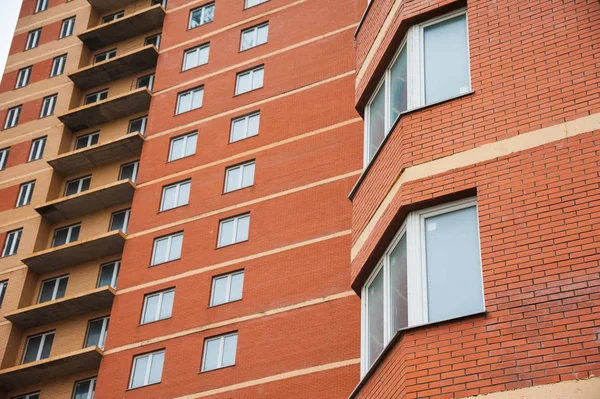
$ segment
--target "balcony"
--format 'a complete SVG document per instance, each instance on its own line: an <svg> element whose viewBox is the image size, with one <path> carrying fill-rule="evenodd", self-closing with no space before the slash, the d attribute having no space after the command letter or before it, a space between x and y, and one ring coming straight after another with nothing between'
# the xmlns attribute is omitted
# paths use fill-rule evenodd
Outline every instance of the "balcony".
<svg viewBox="0 0 600 399"><path fill-rule="evenodd" d="M42 360L0 370L0 391L8 391L29 386L33 383L37 384L44 381L64 377L76 373L98 369L103 353L98 347L90 347L84 349L52 357Z"/></svg>
<svg viewBox="0 0 600 399"><path fill-rule="evenodd" d="M113 302L115 294L115 290L111 287L106 286L72 296L23 308L5 315L5 318L22 328L29 328L62 320L83 314L110 308Z"/></svg>
<svg viewBox="0 0 600 399"><path fill-rule="evenodd" d="M90 190L58 199L38 206L35 209L41 216L53 223L69 220L104 209L132 201L136 185L127 179L122 180Z"/></svg>
<svg viewBox="0 0 600 399"><path fill-rule="evenodd" d="M113 231L85 240L78 241L57 247L36 252L27 257L22 259L22 262L28 266L35 273L41 274L58 270L67 267L88 262L97 259L121 253L123 249L126 238L125 234L120 231Z"/></svg>
<svg viewBox="0 0 600 399"><path fill-rule="evenodd" d="M75 85L84 91L129 76L139 73L152 68L156 67L158 56L158 50L152 44L141 48L93 65L82 68L68 75Z"/></svg>
<svg viewBox="0 0 600 399"><path fill-rule="evenodd" d="M148 89L144 87L124 94L74 109L58 117L71 131L77 131L130 115L140 112L148 110L149 108L152 95Z"/></svg>
<svg viewBox="0 0 600 399"><path fill-rule="evenodd" d="M89 48L93 51L140 35L147 32L160 28L162 26L166 13L164 8L160 5L156 5L104 24L98 25L78 35L81 41ZM93 1L89 0L94 8L105 7L105 3L123 3L123 1L113 0L97 0ZM121 7L118 5L107 7L107 11Z"/></svg>
<svg viewBox="0 0 600 399"><path fill-rule="evenodd" d="M140 133L132 133L118 139L84 148L64 154L47 161L54 169L59 174L63 176L69 176L77 174L81 172L105 165L140 156L142 147L145 139Z"/></svg>

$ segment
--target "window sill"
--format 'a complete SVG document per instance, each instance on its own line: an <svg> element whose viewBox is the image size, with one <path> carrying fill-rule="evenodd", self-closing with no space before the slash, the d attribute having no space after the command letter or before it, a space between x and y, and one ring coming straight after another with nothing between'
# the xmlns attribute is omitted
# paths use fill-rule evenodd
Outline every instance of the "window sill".
<svg viewBox="0 0 600 399"><path fill-rule="evenodd" d="M216 247L217 251L219 249L230 247L239 244L244 243L249 241L249 239L244 240L240 241L234 243L228 244L222 246L218 246Z"/></svg>
<svg viewBox="0 0 600 399"><path fill-rule="evenodd" d="M253 89L250 90L245 92L239 93L234 93L233 99L234 98L239 97L249 93L255 92L260 90L263 89L264 86L261 86L261 87Z"/></svg>
<svg viewBox="0 0 600 399"><path fill-rule="evenodd" d="M251 184L253 185L237 188L229 191L225 191L221 194L224 195L232 193L237 192L254 187L254 184Z"/></svg>
<svg viewBox="0 0 600 399"><path fill-rule="evenodd" d="M243 11L247 10L260 6L260 5L268 3L271 0L266 0L268 1L264 1L260 3L256 4L252 6L246 7L244 7Z"/></svg>
<svg viewBox="0 0 600 399"><path fill-rule="evenodd" d="M161 382L153 383L137 387L129 388L125 391L132 391L140 389L151 386L154 386L162 383L162 380Z"/></svg>
<svg viewBox="0 0 600 399"><path fill-rule="evenodd" d="M238 302L242 301L243 298L239 299L230 301L215 305L209 305L207 309L211 309L221 307L225 305L227 305ZM236 273L234 272L233 272L231 273ZM230 367L229 365L228 367Z"/></svg>
<svg viewBox="0 0 600 399"><path fill-rule="evenodd" d="M138 327L148 326L146 325L156 324L156 323L172 319L172 315L171 317L156 320L145 323L140 323L139 322ZM162 291L157 291L160 292ZM148 295L147 293L146 295Z"/></svg>
<svg viewBox="0 0 600 399"><path fill-rule="evenodd" d="M234 363L233 365L225 366L209 370L201 370L199 374L203 374L213 372L220 370L231 368L236 366L235 365Z"/></svg>
<svg viewBox="0 0 600 399"><path fill-rule="evenodd" d="M179 257L179 258L163 262L154 264L150 264L149 267L154 267L171 263L181 260L181 257Z"/></svg>

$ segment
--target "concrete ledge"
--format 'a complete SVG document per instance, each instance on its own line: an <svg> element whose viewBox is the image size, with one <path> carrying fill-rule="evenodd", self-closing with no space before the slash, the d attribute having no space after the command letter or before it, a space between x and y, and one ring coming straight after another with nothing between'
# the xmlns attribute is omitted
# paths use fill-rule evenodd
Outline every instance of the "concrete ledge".
<svg viewBox="0 0 600 399"><path fill-rule="evenodd" d="M109 308L111 307L116 293L112 287L107 286L84 292L76 295L23 308L5 315L6 319L23 328L29 328L62 320L79 315Z"/></svg>
<svg viewBox="0 0 600 399"><path fill-rule="evenodd" d="M148 89L144 87L124 94L91 104L76 108L58 117L71 131L77 131L137 113L150 109L149 108L152 95Z"/></svg>
<svg viewBox="0 0 600 399"><path fill-rule="evenodd" d="M87 90L110 82L116 80L156 67L158 56L158 51L154 45L148 45L108 60L82 68L69 74L68 77L82 90Z"/></svg>
<svg viewBox="0 0 600 399"><path fill-rule="evenodd" d="M134 157L140 156L142 147L145 139L140 133L132 133L117 139L63 154L47 161L59 175L67 176L74 175L87 170Z"/></svg>
<svg viewBox="0 0 600 399"><path fill-rule="evenodd" d="M117 205L132 201L136 185L128 179L122 180L90 190L85 191L71 196L63 197L36 207L35 210L43 217L53 223L72 219Z"/></svg>
<svg viewBox="0 0 600 399"><path fill-rule="evenodd" d="M8 391L49 380L58 378L85 371L98 369L103 353L98 347L90 347L84 349L52 357L39 361L25 364L5 369L0 371L0 391Z"/></svg>
<svg viewBox="0 0 600 399"><path fill-rule="evenodd" d="M121 231L112 231L86 240L78 241L58 247L36 252L27 257L22 259L22 262L28 266L33 272L40 274L58 270L67 267L88 262L92 260L107 256L118 254L122 252L126 237Z"/></svg>
<svg viewBox="0 0 600 399"><path fill-rule="evenodd" d="M94 27L78 35L79 39L91 50L95 50L129 39L158 28L162 26L166 13L165 9L159 4L120 18L109 23L102 24ZM126 4L131 2L131 0L127 1L119 0L88 0L97 11L105 7L107 12L121 6L117 4L107 7L106 4L116 3Z"/></svg>

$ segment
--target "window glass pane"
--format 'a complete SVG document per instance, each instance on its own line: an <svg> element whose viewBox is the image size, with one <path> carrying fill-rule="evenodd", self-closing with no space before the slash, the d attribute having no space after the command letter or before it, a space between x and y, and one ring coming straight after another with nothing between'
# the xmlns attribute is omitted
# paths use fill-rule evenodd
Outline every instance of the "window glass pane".
<svg viewBox="0 0 600 399"><path fill-rule="evenodd" d="M125 225L125 221L127 214L127 212L121 212L113 214L111 224L111 231L118 230L124 230Z"/></svg>
<svg viewBox="0 0 600 399"><path fill-rule="evenodd" d="M47 334L44 341L42 351L40 358L41 359L45 359L49 357L51 352L52 345L54 337L54 334Z"/></svg>
<svg viewBox="0 0 600 399"><path fill-rule="evenodd" d="M63 297L64 297L65 293L66 293L66 289L68 281L68 278L62 278L60 279L59 279L57 292L56 297L55 299L59 299Z"/></svg>
<svg viewBox="0 0 600 399"><path fill-rule="evenodd" d="M242 139L245 138L244 130L246 121L244 120L246 119L241 119L233 121L232 134L231 142L232 141L237 141Z"/></svg>
<svg viewBox="0 0 600 399"><path fill-rule="evenodd" d="M468 47L465 15L461 15L424 28L424 62L425 84L425 103L428 104L437 102L469 91L469 70Z"/></svg>
<svg viewBox="0 0 600 399"><path fill-rule="evenodd" d="M90 397L88 397L90 386L91 380L86 380L88 381L84 381L77 383L73 399L93 399Z"/></svg>
<svg viewBox="0 0 600 399"><path fill-rule="evenodd" d="M172 186L164 189L163 197L162 210L169 209L173 208L175 206L175 202L177 190L177 186Z"/></svg>
<svg viewBox="0 0 600 399"><path fill-rule="evenodd" d="M230 296L229 300L231 301L240 300L242 297L243 283L244 277L244 273L238 273L233 275L232 274L231 281Z"/></svg>
<svg viewBox="0 0 600 399"><path fill-rule="evenodd" d="M268 32L268 25L266 25L258 28L257 39L257 43L258 45L263 44L267 42Z"/></svg>
<svg viewBox="0 0 600 399"><path fill-rule="evenodd" d="M180 158L184 150L184 138L179 138L172 141L170 158L171 160Z"/></svg>
<svg viewBox="0 0 600 399"><path fill-rule="evenodd" d="M53 244L54 247L66 244L67 240L68 233L68 229L63 229L56 231Z"/></svg>
<svg viewBox="0 0 600 399"><path fill-rule="evenodd" d="M53 281L47 281L42 284L42 286L39 301L37 302L41 303L46 302L52 300L54 291L55 284L55 280L51 280Z"/></svg>
<svg viewBox="0 0 600 399"><path fill-rule="evenodd" d="M161 263L166 261L167 251L168 240L169 239L165 238L156 241L155 247L154 251L153 264Z"/></svg>
<svg viewBox="0 0 600 399"><path fill-rule="evenodd" d="M98 285L98 287L108 286L112 284L112 280L114 272L116 265L115 263L110 263L112 264L107 264L103 266L102 267Z"/></svg>
<svg viewBox="0 0 600 399"><path fill-rule="evenodd" d="M249 117L248 130L248 137L253 136L258 134L259 123L260 119L260 115L256 114Z"/></svg>
<svg viewBox="0 0 600 399"><path fill-rule="evenodd" d="M174 291L164 292L159 317L159 319L163 319L171 317L174 297Z"/></svg>
<svg viewBox="0 0 600 399"><path fill-rule="evenodd" d="M246 31L242 32L242 43L241 48L243 49L247 49L253 46L254 41L254 37L255 31L253 30L249 30L251 31Z"/></svg>
<svg viewBox="0 0 600 399"><path fill-rule="evenodd" d="M196 66L197 52L199 50L193 50L185 53L184 58L184 68L182 69L186 70L190 69Z"/></svg>
<svg viewBox="0 0 600 399"><path fill-rule="evenodd" d="M197 143L197 134L193 134L193 135L187 137L187 139L184 156L187 156L195 154L196 147Z"/></svg>
<svg viewBox="0 0 600 399"><path fill-rule="evenodd" d="M172 238L172 242L169 256L169 260L173 260L178 259L181 257L181 252L183 236L182 234L175 236Z"/></svg>
<svg viewBox="0 0 600 399"><path fill-rule="evenodd" d="M427 293L429 312L429 321L434 322L458 317L478 312L483 311L482 276L479 247L477 210L475 206L428 218L425 221L425 241L426 253Z"/></svg>
<svg viewBox="0 0 600 399"><path fill-rule="evenodd" d="M184 93L179 96L178 111L176 112L181 113L190 110L191 100L192 95L189 91L188 93Z"/></svg>
<svg viewBox="0 0 600 399"><path fill-rule="evenodd" d="M383 314L384 310L383 299L383 269L381 269L370 285L367 290L367 295L368 307L367 311L368 315L367 334L368 344L368 357L367 362L369 367L371 366L382 351L384 347L384 339Z"/></svg>
<svg viewBox="0 0 600 399"><path fill-rule="evenodd" d="M219 338L215 339L211 339L206 342L206 346L204 362L204 371L212 370L218 368L218 361L220 346L220 339Z"/></svg>
<svg viewBox="0 0 600 399"><path fill-rule="evenodd" d="M241 169L240 167L233 167L235 168L228 169L227 173L226 192L229 192L237 189L240 188L239 183L240 179Z"/></svg>
<svg viewBox="0 0 600 399"><path fill-rule="evenodd" d="M205 8L203 22L206 23L213 21L214 17L214 5L210 5Z"/></svg>
<svg viewBox="0 0 600 399"><path fill-rule="evenodd" d="M37 357L38 350L41 343L42 336L35 336L37 337L32 337L28 339L26 351L23 360L23 364L31 362L36 361Z"/></svg>
<svg viewBox="0 0 600 399"><path fill-rule="evenodd" d="M226 293L228 276L220 277L214 280L212 306L223 304L227 302Z"/></svg>
<svg viewBox="0 0 600 399"><path fill-rule="evenodd" d="M251 90L251 74L249 73L245 73L238 76L237 93L243 93L248 91Z"/></svg>
<svg viewBox="0 0 600 399"><path fill-rule="evenodd" d="M391 308L391 316L392 336L399 328L404 328L408 326L408 299L407 276L407 260L406 235L404 235L390 254L390 280Z"/></svg>
<svg viewBox="0 0 600 399"><path fill-rule="evenodd" d="M371 160L382 143L385 136L385 89L383 84L370 105L369 118L369 146L368 150L369 160Z"/></svg>
<svg viewBox="0 0 600 399"><path fill-rule="evenodd" d="M88 331L88 335L86 341L86 347L94 346L99 345L100 338L102 331L103 323L103 319L98 319L100 320L95 320L89 323Z"/></svg>
<svg viewBox="0 0 600 399"><path fill-rule="evenodd" d="M202 106L203 96L203 91L201 88L200 90L196 90L193 92L192 109L196 109L201 107Z"/></svg>
<svg viewBox="0 0 600 399"><path fill-rule="evenodd" d="M405 45L391 69L390 96L390 127L395 121L399 115L399 114L407 110L407 49Z"/></svg>
<svg viewBox="0 0 600 399"><path fill-rule="evenodd" d="M222 358L222 367L234 365L235 363L236 352L237 340L237 334L225 337L223 357Z"/></svg>
<svg viewBox="0 0 600 399"><path fill-rule="evenodd" d="M219 238L219 246L223 246L228 245L233 243L233 234L234 222L233 220L229 220L221 223L221 226Z"/></svg>
<svg viewBox="0 0 600 399"><path fill-rule="evenodd" d="M263 86L263 82L264 70L263 68L254 71L252 80L253 80L252 84L252 88L255 89L259 88Z"/></svg>
<svg viewBox="0 0 600 399"><path fill-rule="evenodd" d="M142 323L146 323L151 322L156 320L156 316L160 295L156 294L146 297L146 306L144 312Z"/></svg>
<svg viewBox="0 0 600 399"><path fill-rule="evenodd" d="M254 181L254 175L255 165L256 164L252 163L251 164L245 165L243 169L243 174L242 187L248 187L253 185Z"/></svg>
<svg viewBox="0 0 600 399"><path fill-rule="evenodd" d="M180 185L177 206L182 206L188 204L191 184L192 183L188 182Z"/></svg>
<svg viewBox="0 0 600 399"><path fill-rule="evenodd" d="M160 352L162 353L157 353L152 356L152 360L150 372L149 379L148 383L150 384L157 383L161 381L162 372L164 359L164 352Z"/></svg>
<svg viewBox="0 0 600 399"><path fill-rule="evenodd" d="M132 381L131 386L132 388L139 387L144 385L145 376L148 365L148 356L143 356L135 359L134 364L134 368Z"/></svg>
<svg viewBox="0 0 600 399"><path fill-rule="evenodd" d="M236 242L239 242L244 241L248 239L249 223L250 220L249 216L245 216L238 219L237 231L236 238Z"/></svg>

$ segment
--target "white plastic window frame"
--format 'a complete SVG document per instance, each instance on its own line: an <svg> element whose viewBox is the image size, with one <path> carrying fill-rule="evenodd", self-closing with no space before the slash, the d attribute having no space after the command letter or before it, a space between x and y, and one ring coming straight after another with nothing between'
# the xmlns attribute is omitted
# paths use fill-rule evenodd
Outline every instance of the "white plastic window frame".
<svg viewBox="0 0 600 399"><path fill-rule="evenodd" d="M140 325L144 325L167 319L173 316L162 318L160 318L165 294L173 292L173 306L175 298L175 288L170 288L165 290L151 293L144 296L144 300L142 312L140 321ZM155 313L152 318L152 320L144 322L145 318L149 299L158 295L158 301ZM171 316L173 310L171 306Z"/></svg>

